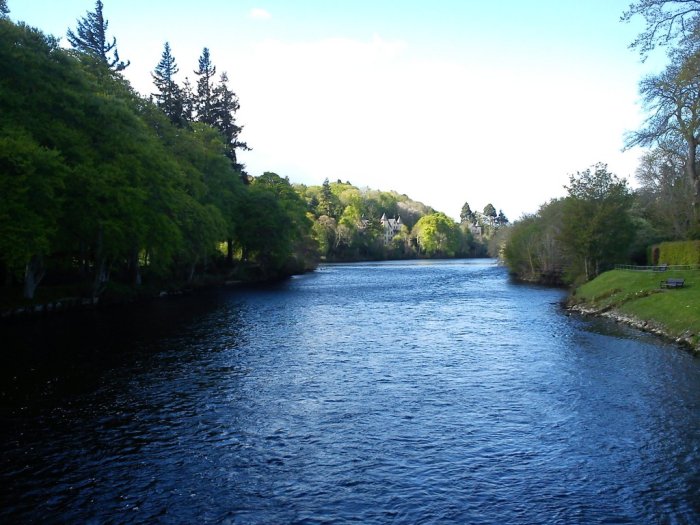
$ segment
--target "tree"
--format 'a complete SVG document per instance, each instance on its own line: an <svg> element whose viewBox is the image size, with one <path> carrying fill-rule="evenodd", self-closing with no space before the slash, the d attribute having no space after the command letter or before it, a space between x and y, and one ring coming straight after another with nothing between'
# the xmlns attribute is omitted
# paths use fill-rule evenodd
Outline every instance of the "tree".
<svg viewBox="0 0 700 525"><path fill-rule="evenodd" d="M340 203L338 198L332 191L328 178L326 178L322 185L317 207L319 215L325 215L329 217L336 218L339 213Z"/></svg>
<svg viewBox="0 0 700 525"><path fill-rule="evenodd" d="M327 257L335 244L337 226L336 221L332 218L326 215L322 215L313 223L312 232L314 238L318 244L320 256Z"/></svg>
<svg viewBox="0 0 700 525"><path fill-rule="evenodd" d="M641 158L635 176L639 184L636 194L639 213L668 238L680 240L688 237L689 229L693 224L692 188L684 172L684 161L682 153L664 148L659 147L645 153Z"/></svg>
<svg viewBox="0 0 700 525"><path fill-rule="evenodd" d="M485 207L483 211L483 214L488 217L491 217L495 219L497 217L497 213L495 207L490 203L485 206Z"/></svg>
<svg viewBox="0 0 700 525"><path fill-rule="evenodd" d="M186 121L184 113L183 100L183 95L175 80L175 76L179 71L174 57L173 57L169 43L165 42L161 59L154 70L151 74L155 85L158 89L158 93L154 94L157 106L163 110L173 124L180 126L184 125Z"/></svg>
<svg viewBox="0 0 700 525"><path fill-rule="evenodd" d="M252 184L247 188L243 203L242 223L238 238L245 261L258 263L263 276L268 277L282 275L286 268L296 267L302 261L294 261L300 250L311 237L311 222L306 215L306 204L294 190L287 179L271 172L267 172L253 180Z"/></svg>
<svg viewBox="0 0 700 525"><path fill-rule="evenodd" d="M553 284L561 283L566 263L561 244L559 240L564 200L553 200L540 207L536 214L524 216L507 229L506 243L503 252L503 258L511 273L523 280Z"/></svg>
<svg viewBox="0 0 700 525"><path fill-rule="evenodd" d="M629 45L634 49L638 49L643 58L647 57L650 52L655 49L657 45L665 45L684 38L693 33L698 29L700 18L700 0L635 0L622 15L622 21L628 22L635 16L642 16L646 23L646 29Z"/></svg>
<svg viewBox="0 0 700 525"><path fill-rule="evenodd" d="M185 77L181 90L181 97L183 108L183 118L186 123L193 122L196 114L196 97L190 81L188 77Z"/></svg>
<svg viewBox="0 0 700 525"><path fill-rule="evenodd" d="M417 222L413 229L413 235L416 239L419 247L422 252L429 256L442 256L453 257L460 247L460 239L461 233L457 224L443 213L437 212L423 217Z"/></svg>
<svg viewBox="0 0 700 525"><path fill-rule="evenodd" d="M509 222L508 218L505 215L502 210L499 210L498 214L495 220L495 222L498 227L507 225Z"/></svg>
<svg viewBox="0 0 700 525"><path fill-rule="evenodd" d="M675 51L671 56L672 61L662 74L646 77L640 84L640 90L647 110L650 114L642 129L629 135L626 142L626 147L639 146L649 146L682 140L685 145L685 173L693 188L693 201L695 222L700 219L700 175L697 164L698 145L700 144L700 51L699 42L689 43L682 49Z"/></svg>
<svg viewBox="0 0 700 525"><path fill-rule="evenodd" d="M227 148L227 155L235 165L239 166L237 160L236 150L240 149L245 151L250 149L245 142L239 141L239 136L243 128L236 123L236 113L240 108L239 100L235 93L228 88L228 76L224 71L221 75L219 84L213 89L213 118L215 127L221 132L224 137Z"/></svg>
<svg viewBox="0 0 700 525"><path fill-rule="evenodd" d="M0 0L0 18L7 18L10 12L10 10L7 4L7 0Z"/></svg>
<svg viewBox="0 0 700 525"><path fill-rule="evenodd" d="M216 122L215 107L214 80L216 72L216 67L212 64L209 49L205 46L198 61L198 69L194 72L198 77L196 90L195 107L197 114L197 120L213 126Z"/></svg>
<svg viewBox="0 0 700 525"><path fill-rule="evenodd" d="M78 20L77 34L70 29L68 30L67 38L72 47L81 52L85 53L106 64L111 68L118 72L123 70L130 65L130 61L126 62L120 61L119 55L116 46L116 38L112 38L111 43L108 43L107 34L108 23L103 16L103 4L100 0L96 0L95 12L89 12L82 19Z"/></svg>
<svg viewBox="0 0 700 525"><path fill-rule="evenodd" d="M597 275L603 267L619 262L627 257L627 251L635 235L629 212L633 200L625 180L621 180L607 170L607 165L599 163L593 167L570 177L570 184L567 188L568 194L563 206L560 240L571 261L576 265L572 269L575 273L579 272L589 279Z"/></svg>
<svg viewBox="0 0 700 525"><path fill-rule="evenodd" d="M466 222L472 223L474 220L474 214L471 209L468 203L469 202L465 202L461 210L460 216L461 222L465 223Z"/></svg>
<svg viewBox="0 0 700 525"><path fill-rule="evenodd" d="M0 258L10 270L23 272L24 288L23 294L25 298L32 299L36 289L45 274L46 268L44 259L52 250L62 209L61 205L63 184L68 170L58 152L43 148L24 131L5 129L0 135L0 192L3 196L3 205L0 214Z"/></svg>

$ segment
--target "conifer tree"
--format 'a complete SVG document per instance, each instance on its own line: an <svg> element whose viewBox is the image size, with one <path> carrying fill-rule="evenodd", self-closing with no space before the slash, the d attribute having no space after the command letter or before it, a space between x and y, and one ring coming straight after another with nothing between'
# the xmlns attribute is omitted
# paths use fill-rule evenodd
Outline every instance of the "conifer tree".
<svg viewBox="0 0 700 525"><path fill-rule="evenodd" d="M241 142L238 138L243 126L236 125L236 113L240 107L238 98L234 92L229 89L228 84L228 76L224 71L220 78L220 82L214 89L214 105L213 109L214 125L224 136L227 147L227 156L237 165L236 149L248 150L250 149L245 142Z"/></svg>
<svg viewBox="0 0 700 525"><path fill-rule="evenodd" d="M191 82L187 76L184 81L181 89L182 115L185 123L194 121L196 110L196 103L194 91Z"/></svg>
<svg viewBox="0 0 700 525"><path fill-rule="evenodd" d="M7 0L0 0L0 19L3 18L7 18L9 14L10 11L8 6L7 5Z"/></svg>
<svg viewBox="0 0 700 525"><path fill-rule="evenodd" d="M214 111L214 77L216 73L216 67L212 64L209 49L205 47L203 50L198 63L198 69L194 72L198 77L197 83L196 100L195 104L197 113L197 120L207 124L214 125L216 121Z"/></svg>
<svg viewBox="0 0 700 525"><path fill-rule="evenodd" d="M161 108L171 121L178 126L182 126L185 122L182 92L175 81L175 76L179 70L171 51L170 45L166 41L161 59L155 69L151 74L155 85L159 92L154 95L156 101L156 105Z"/></svg>
<svg viewBox="0 0 700 525"><path fill-rule="evenodd" d="M469 202L465 202L462 208L460 215L461 222L473 222L474 220L474 214L471 209L468 203Z"/></svg>
<svg viewBox="0 0 700 525"><path fill-rule="evenodd" d="M70 28L67 33L67 38L72 47L77 50L92 56L118 72L124 70L130 63L130 61L124 62L120 60L118 52L116 48L116 38L113 37L111 43L108 42L107 35L108 22L103 18L103 4L101 0L96 0L95 12L87 12L86 16L78 21L78 25L75 33Z"/></svg>

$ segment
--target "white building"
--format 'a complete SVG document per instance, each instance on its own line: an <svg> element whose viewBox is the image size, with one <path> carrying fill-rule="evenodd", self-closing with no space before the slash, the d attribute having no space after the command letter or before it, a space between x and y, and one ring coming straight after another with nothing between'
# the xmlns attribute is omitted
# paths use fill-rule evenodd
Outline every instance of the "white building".
<svg viewBox="0 0 700 525"><path fill-rule="evenodd" d="M396 234L400 232L402 224L400 216L395 219L387 219L386 215L384 212L380 220L380 221L384 229L384 244L389 245L391 241Z"/></svg>

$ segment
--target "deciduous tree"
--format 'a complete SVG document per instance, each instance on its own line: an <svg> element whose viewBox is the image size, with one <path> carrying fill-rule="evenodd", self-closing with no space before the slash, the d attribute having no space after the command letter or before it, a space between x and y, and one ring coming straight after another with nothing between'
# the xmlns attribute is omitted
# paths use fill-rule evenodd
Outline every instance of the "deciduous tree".
<svg viewBox="0 0 700 525"><path fill-rule="evenodd" d="M683 39L697 30L700 14L700 0L635 0L622 15L622 20L628 22L637 15L643 17L646 23L645 30L632 42L631 47L638 50L644 59L658 45L664 45Z"/></svg>
<svg viewBox="0 0 700 525"><path fill-rule="evenodd" d="M671 56L672 60L662 74L646 77L639 85L646 109L650 114L641 130L632 133L627 137L626 146L648 146L681 140L685 146L684 157L686 175L693 188L695 221L700 220L700 175L697 164L698 146L700 142L700 41L687 43L684 47L673 52Z"/></svg>
<svg viewBox="0 0 700 525"><path fill-rule="evenodd" d="M412 234L416 238L418 245L422 252L430 256L440 255L441 256L451 257L455 255L460 246L460 231L457 224L443 213L438 212L422 217L414 226Z"/></svg>
<svg viewBox="0 0 700 525"><path fill-rule="evenodd" d="M570 183L567 188L568 194L563 206L560 240L574 265L573 271L580 271L587 280L597 275L603 267L626 260L629 246L634 236L633 226L629 213L632 202L632 197L625 182L608 171L606 164L598 163L593 167L570 177Z"/></svg>

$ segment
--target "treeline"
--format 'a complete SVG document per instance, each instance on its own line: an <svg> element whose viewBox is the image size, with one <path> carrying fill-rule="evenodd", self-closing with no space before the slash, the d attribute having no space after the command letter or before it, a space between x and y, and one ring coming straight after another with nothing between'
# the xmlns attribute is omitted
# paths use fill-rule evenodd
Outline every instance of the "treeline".
<svg viewBox="0 0 700 525"><path fill-rule="evenodd" d="M329 182L327 178L321 186L295 185L297 190L307 204L310 217L313 221L313 235L318 244L321 257L329 261L400 259L423 257L481 257L487 254L486 242L500 225L508 222L504 214L496 214L492 205L487 206L488 215L472 212L466 203L467 214L463 208L461 223L457 223L446 215L396 192L387 192L357 187L348 182Z"/></svg>
<svg viewBox="0 0 700 525"><path fill-rule="evenodd" d="M589 279L618 263L653 264L648 252L650 246L661 241L700 239L700 165L697 152L700 141L700 0L681 1L634 1L623 15L623 21L642 16L647 28L632 44L644 58L658 46L667 48L668 64L664 71L640 80L640 93L649 116L640 130L628 133L625 147L642 146L647 147L636 173L638 187L634 191L600 164L571 177L567 196L543 205L537 213L525 216L511 227L502 241L502 255L513 273L526 280L570 283Z"/></svg>
<svg viewBox="0 0 700 525"><path fill-rule="evenodd" d="M315 263L316 251L305 203L286 179L269 172L259 177L247 177L236 159L236 150L247 146L238 140L239 127L234 120L238 102L222 75L217 83L206 48L200 59L196 91L178 87L170 75L177 69L167 47L153 75L158 92L153 100L140 98L117 71L127 66L116 54L115 42L105 38L106 21L102 17L100 1L97 10L81 20L71 42L77 48L69 51L60 48L56 39L25 25L10 22L4 1L0 22L0 272L5 291L22 286L25 298L32 298L40 282L80 287L82 294L96 297L120 286L181 285L214 273L250 278L270 278L310 269Z"/></svg>
<svg viewBox="0 0 700 525"><path fill-rule="evenodd" d="M154 93L147 99L136 93L120 73L130 64L120 59L114 38L109 39L101 1L67 33L72 50L61 49L58 40L26 25L9 21L6 1L0 0L0 272L4 298L18 292L32 300L38 288L85 297L121 296L177 288L209 280L267 280L313 269L320 258L331 261L392 258L486 256L486 242L508 220L490 204L482 213L473 213L466 204L460 223L404 195L361 188L340 181L316 186L291 185L288 179L271 173L250 177L237 159L237 151L248 149L235 116L240 104L224 73L218 76L207 47L201 53L193 82L176 83L178 66L168 43L153 71Z"/></svg>
<svg viewBox="0 0 700 525"><path fill-rule="evenodd" d="M649 246L664 241L698 239L698 222L694 212L692 183L688 178L683 157L680 152L655 148L645 153L636 172L637 188L632 190L626 181L611 173L605 164L600 163L570 177L566 196L543 204L536 213L525 215L506 229L501 230L500 246L501 256L513 274L524 280L560 284L578 283L592 278L617 264L652 264Z"/></svg>
<svg viewBox="0 0 700 525"><path fill-rule="evenodd" d="M500 239L501 256L513 274L524 280L557 284L581 283L618 264L652 264L649 246L664 241L696 239L698 234L697 221L694 212L692 187L685 172L681 156L677 153L653 149L644 154L636 173L638 187L632 190L626 181L609 172L607 165L600 163L570 177L566 197L543 204L536 213L525 215L508 228Z"/></svg>

